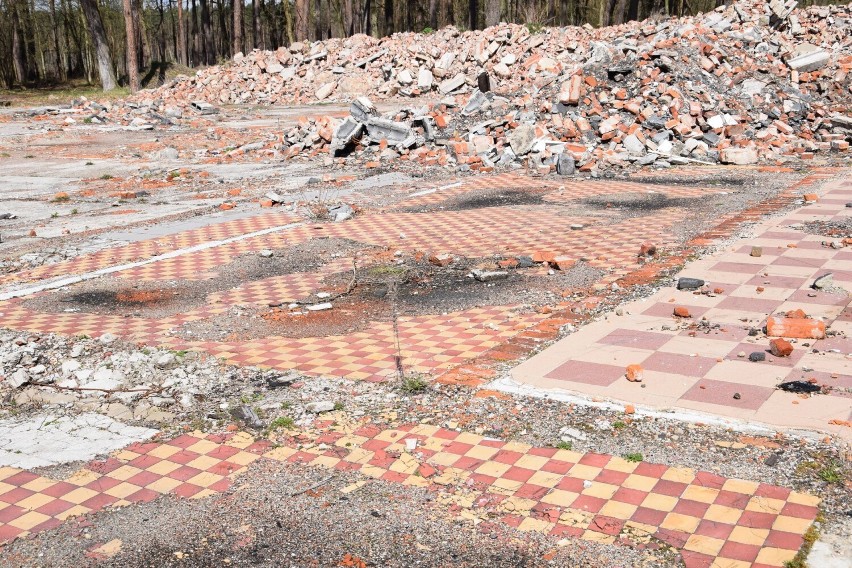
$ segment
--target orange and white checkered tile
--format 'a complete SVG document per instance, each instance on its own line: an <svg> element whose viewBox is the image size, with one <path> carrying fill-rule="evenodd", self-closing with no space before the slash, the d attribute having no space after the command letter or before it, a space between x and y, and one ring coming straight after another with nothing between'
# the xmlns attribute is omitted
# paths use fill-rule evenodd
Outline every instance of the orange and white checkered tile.
<svg viewBox="0 0 852 568"><path fill-rule="evenodd" d="M258 457L334 470L358 472L366 478L433 490L439 505L465 519L505 523L521 530L609 543L640 544L653 537L681 551L686 567L723 566L779 567L794 557L818 511L820 498L763 483L728 478L692 469L629 461L608 455L530 446L427 425L407 425L387 430L334 415L315 424L317 429L301 433L300 441L312 436L312 444L269 444L242 433L231 435L206 435L197 432L163 443L137 443L60 481L10 467L0 469L0 540L6 541L60 525L65 519L111 507L149 501L165 493L198 499L226 489Z"/></svg>

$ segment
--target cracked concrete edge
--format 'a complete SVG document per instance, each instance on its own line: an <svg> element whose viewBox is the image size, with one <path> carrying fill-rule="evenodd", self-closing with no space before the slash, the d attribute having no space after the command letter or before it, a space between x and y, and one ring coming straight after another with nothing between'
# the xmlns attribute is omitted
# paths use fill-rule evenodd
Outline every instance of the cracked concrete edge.
<svg viewBox="0 0 852 568"><path fill-rule="evenodd" d="M634 405L635 413L631 416L666 419L688 423L723 427L732 429L741 433L772 436L777 432L782 432L789 437L814 441L818 441L825 437L826 433L813 430L777 427L759 422L738 420L696 411L681 409L658 409L641 405ZM508 394L553 400L561 402L622 413L628 403L612 399L602 400L565 390L545 389L519 383L505 375L487 384L481 388L499 391Z"/></svg>

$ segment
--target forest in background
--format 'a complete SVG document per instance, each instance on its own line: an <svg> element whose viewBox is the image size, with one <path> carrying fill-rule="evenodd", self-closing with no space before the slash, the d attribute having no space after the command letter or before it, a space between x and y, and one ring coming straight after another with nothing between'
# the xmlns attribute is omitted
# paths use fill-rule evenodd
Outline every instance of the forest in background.
<svg viewBox="0 0 852 568"><path fill-rule="evenodd" d="M404 31L427 33L451 24L462 30L479 29L503 22L525 23L533 28L585 24L607 26L654 16L685 15L708 11L723 3L717 0L141 0L0 0L0 87L35 87L79 81L102 85L105 91L127 84L134 93L142 83L153 86L150 79L163 78L168 68L186 69L211 65L230 59L235 53L290 45L296 41L346 37L361 33L381 37ZM836 3L829 0L802 0L799 6Z"/></svg>

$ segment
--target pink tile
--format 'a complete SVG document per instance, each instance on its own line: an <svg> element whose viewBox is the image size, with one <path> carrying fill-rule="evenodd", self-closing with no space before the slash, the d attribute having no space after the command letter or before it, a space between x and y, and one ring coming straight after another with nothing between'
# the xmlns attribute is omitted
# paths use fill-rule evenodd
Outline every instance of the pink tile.
<svg viewBox="0 0 852 568"><path fill-rule="evenodd" d="M765 361L753 363L757 365L771 365L777 367L793 368L810 349L797 344L794 345L793 353L786 357L777 357L771 354L767 340L765 343L743 343L736 345L726 357L728 359L734 361L743 361L748 362L749 355L754 352L763 352L766 357ZM739 352L743 352L747 355L742 358L738 357Z"/></svg>
<svg viewBox="0 0 852 568"><path fill-rule="evenodd" d="M659 317L670 317L674 318L673 312L676 306L679 306L687 308L693 320L699 318L711 308L706 307L694 306L682 303L671 302L658 302L642 312L643 315Z"/></svg>
<svg viewBox="0 0 852 568"><path fill-rule="evenodd" d="M701 379L683 395L681 399L729 407L756 410L768 399L775 389L750 385L705 379ZM741 399L734 399L734 393L740 393Z"/></svg>
<svg viewBox="0 0 852 568"><path fill-rule="evenodd" d="M668 334L624 329L617 329L598 341L598 343L640 349L657 350L670 340L672 336Z"/></svg>
<svg viewBox="0 0 852 568"><path fill-rule="evenodd" d="M720 272L726 272L748 274L754 274L763 270L763 266L759 264L743 263L729 262L723 261L716 264L708 271L709 273Z"/></svg>
<svg viewBox="0 0 852 568"><path fill-rule="evenodd" d="M697 377L704 377L717 363L716 359L712 358L699 356L693 357L688 355L660 352L656 352L642 362L642 366L647 370Z"/></svg>
<svg viewBox="0 0 852 568"><path fill-rule="evenodd" d="M787 276L781 276L773 275L765 276L758 274L744 284L748 285L778 288L786 288L792 290L798 289L807 283L808 279L799 277Z"/></svg>
<svg viewBox="0 0 852 568"><path fill-rule="evenodd" d="M733 296L728 296L721 301L717 307L719 308L735 310L747 312L753 312L767 315L771 314L783 303L781 300L761 299Z"/></svg>
<svg viewBox="0 0 852 568"><path fill-rule="evenodd" d="M832 294L807 288L797 290L791 294L788 301L810 304L817 304L831 306L846 306L849 302L849 296L838 294ZM803 308L803 311L807 312L807 308Z"/></svg>
<svg viewBox="0 0 852 568"><path fill-rule="evenodd" d="M625 369L621 367L610 365L580 361L571 360L561 365L546 375L547 378L603 386L607 386L619 379L624 375Z"/></svg>

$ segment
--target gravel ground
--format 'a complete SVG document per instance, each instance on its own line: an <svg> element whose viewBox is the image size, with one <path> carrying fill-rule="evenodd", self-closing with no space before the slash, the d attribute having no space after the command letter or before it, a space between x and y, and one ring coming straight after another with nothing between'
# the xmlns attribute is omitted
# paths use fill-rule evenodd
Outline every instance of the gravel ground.
<svg viewBox="0 0 852 568"><path fill-rule="evenodd" d="M484 522L475 527L468 521L453 519L436 507L428 491L373 481L347 494L340 491L358 479L351 474L335 473L268 461L257 464L226 493L195 501L164 497L144 505L105 511L0 549L0 563L8 567L44 567L112 566L126 568L162 566L345 566L344 559L355 557L351 566L405 567L418 566L441 567L508 567L569 566L581 568L654 567L680 567L679 557L669 550L645 550L573 540L559 541L528 532L519 532L498 523ZM118 538L122 547L114 557L99 562L85 552ZM314 490L304 490L327 480Z"/></svg>

